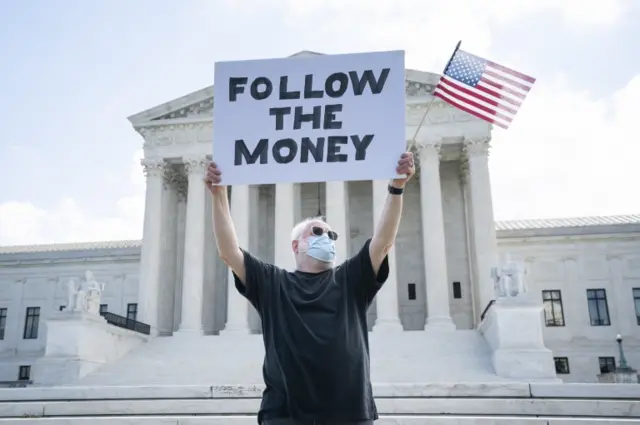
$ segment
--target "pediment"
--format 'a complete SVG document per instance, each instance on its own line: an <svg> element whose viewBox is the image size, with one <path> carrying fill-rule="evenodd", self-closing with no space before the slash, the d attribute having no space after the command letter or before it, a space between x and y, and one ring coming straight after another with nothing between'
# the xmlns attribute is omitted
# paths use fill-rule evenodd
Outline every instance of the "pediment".
<svg viewBox="0 0 640 425"><path fill-rule="evenodd" d="M128 118L134 127L138 127L159 121L201 118L209 117L212 113L214 104L213 91L213 85L133 115ZM432 95L439 78L438 74L415 70L405 69L405 92L407 97L414 97L418 98ZM319 56L324 54L305 50L289 56L290 58Z"/></svg>

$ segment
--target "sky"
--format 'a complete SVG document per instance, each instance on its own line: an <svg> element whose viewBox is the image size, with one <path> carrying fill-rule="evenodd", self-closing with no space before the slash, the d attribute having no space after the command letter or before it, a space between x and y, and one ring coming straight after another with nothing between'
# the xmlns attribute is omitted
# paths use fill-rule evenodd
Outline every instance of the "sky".
<svg viewBox="0 0 640 425"><path fill-rule="evenodd" d="M458 40L462 40L464 49L538 78L536 83L509 130L494 129L490 166L496 220L630 214L640 214L640 145L635 116L640 107L640 1L626 0L256 0L55 0L0 1L0 240L0 245L53 243L141 238L145 183L140 164L142 140L125 117L211 85L215 61L284 57L306 49L329 54L398 49L405 50L407 68L440 73Z"/></svg>

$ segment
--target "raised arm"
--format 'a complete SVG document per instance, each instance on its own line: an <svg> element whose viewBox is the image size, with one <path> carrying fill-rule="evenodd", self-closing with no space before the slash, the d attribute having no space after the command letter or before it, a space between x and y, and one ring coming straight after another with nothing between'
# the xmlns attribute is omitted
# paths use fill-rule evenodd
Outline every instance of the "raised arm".
<svg viewBox="0 0 640 425"><path fill-rule="evenodd" d="M223 261L230 267L238 278L245 284L246 282L246 272L243 252L240 250L230 212L227 187L218 185L221 180L221 174L215 163L211 163L208 167L205 179L205 183L212 196L212 204L213 226L218 252Z"/></svg>
<svg viewBox="0 0 640 425"><path fill-rule="evenodd" d="M404 152L398 162L397 173L406 177L402 179L395 179L391 181L390 185L392 189L387 196L383 209L375 228L373 237L369 246L369 252L374 272L377 274L385 258L393 246L398 230L403 208L403 198L402 193L406 184L415 172L414 160L412 152Z"/></svg>

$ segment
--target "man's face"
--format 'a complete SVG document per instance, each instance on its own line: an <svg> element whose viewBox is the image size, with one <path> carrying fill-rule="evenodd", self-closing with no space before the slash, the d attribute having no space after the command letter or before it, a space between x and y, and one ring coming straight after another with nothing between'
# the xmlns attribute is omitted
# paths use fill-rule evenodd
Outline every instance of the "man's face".
<svg viewBox="0 0 640 425"><path fill-rule="evenodd" d="M317 220L319 221L313 221L308 224L302 233L300 239L296 241L292 241L292 246L293 250L297 255L301 252L305 252L308 248L308 238L314 236L321 236L326 233L331 240L336 240L338 235L335 233L327 223Z"/></svg>

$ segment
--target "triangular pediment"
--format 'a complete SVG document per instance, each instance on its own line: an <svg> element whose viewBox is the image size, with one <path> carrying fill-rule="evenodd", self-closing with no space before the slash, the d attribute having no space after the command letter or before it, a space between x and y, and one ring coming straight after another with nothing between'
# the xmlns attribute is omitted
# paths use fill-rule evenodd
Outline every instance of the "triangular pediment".
<svg viewBox="0 0 640 425"><path fill-rule="evenodd" d="M213 96L214 94L213 85L133 115L128 118L135 128L155 121L176 120L194 118L207 117L212 114L214 101ZM437 74L409 69L405 69L405 88L407 97L421 97L431 95L440 76ZM289 56L289 58L302 58L325 55L322 53L304 50Z"/></svg>

